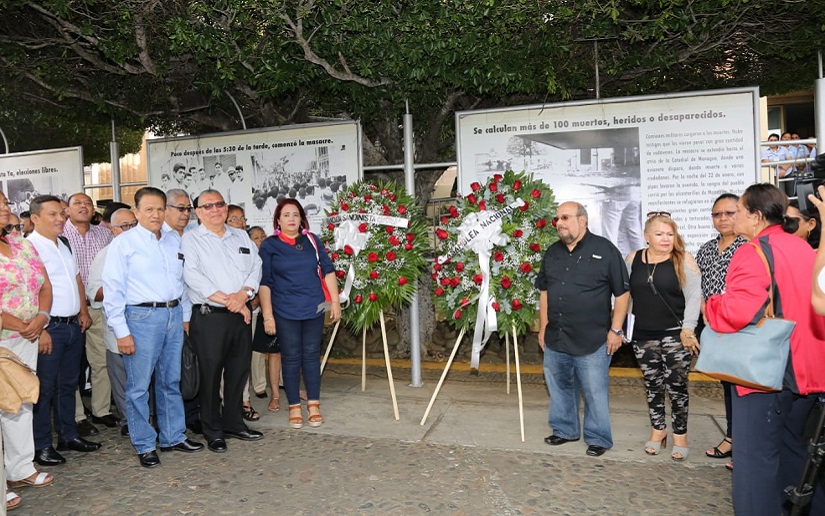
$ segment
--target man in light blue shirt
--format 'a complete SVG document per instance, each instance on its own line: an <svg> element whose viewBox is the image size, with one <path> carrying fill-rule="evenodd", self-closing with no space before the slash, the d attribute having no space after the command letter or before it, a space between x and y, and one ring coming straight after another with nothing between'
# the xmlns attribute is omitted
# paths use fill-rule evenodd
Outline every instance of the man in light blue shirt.
<svg viewBox="0 0 825 516"><path fill-rule="evenodd" d="M141 466L152 467L161 464L155 449L158 434L149 422L149 386L154 372L156 409L161 450L192 452L201 450L203 445L186 439L183 403L180 391L182 332L187 329L192 307L183 282L184 257L180 249L180 237L174 232L161 232L166 208L166 195L155 187L143 187L135 193L135 209L138 226L115 239L110 245L103 273L104 307L127 371L126 404L130 439L137 452Z"/></svg>

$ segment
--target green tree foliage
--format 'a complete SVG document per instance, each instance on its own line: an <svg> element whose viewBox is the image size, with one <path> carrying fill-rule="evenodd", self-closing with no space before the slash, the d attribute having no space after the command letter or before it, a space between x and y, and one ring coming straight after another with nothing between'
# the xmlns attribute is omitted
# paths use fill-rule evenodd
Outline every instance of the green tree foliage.
<svg viewBox="0 0 825 516"><path fill-rule="evenodd" d="M236 101L249 128L340 118L360 119L365 130L369 163L400 162L403 148L400 121L407 100L416 119L417 161L453 159L453 113L457 110L594 97L596 49L603 97L759 84L765 94L811 87L815 75L816 49L822 48L825 17L822 0L568 0L390 0L0 0L0 92L3 109L28 114L33 123L70 111L61 118L91 125L113 117L135 129L151 128L160 133L221 131L242 127Z"/></svg>

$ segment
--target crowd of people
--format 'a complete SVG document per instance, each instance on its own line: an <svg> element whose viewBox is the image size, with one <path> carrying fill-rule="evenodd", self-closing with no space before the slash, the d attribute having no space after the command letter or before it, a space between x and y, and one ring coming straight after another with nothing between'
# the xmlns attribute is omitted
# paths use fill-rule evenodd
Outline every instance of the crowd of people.
<svg viewBox="0 0 825 516"><path fill-rule="evenodd" d="M260 398L270 397L269 411L280 411L281 351L284 355L283 386L289 400L289 423L292 428L302 427L305 399L309 427L321 426L319 349L325 313L329 310L333 321L340 318L337 284L330 260L319 238L312 233L300 202L284 198L277 206L272 237L259 227L247 228L243 207L228 204L220 191L208 187L193 200L185 190L144 187L136 192L133 206L111 202L99 216L89 195L76 192L65 201L48 194L33 199L26 219L12 213L6 196L0 191L0 301L3 310L0 343L38 373L40 392L37 403L25 403L17 414L0 411L7 490L5 500L7 511L21 505L23 499L11 489L51 485L56 476L36 469L66 463L65 450L91 453L102 445L86 438L100 433L95 424L116 428L131 441L141 467L157 467L161 461L157 451L197 452L206 448L217 453L227 452L226 438L253 441L264 437L246 424L261 417L249 404L250 389ZM183 339L188 340L198 358L198 393L184 401L181 386ZM280 344L266 355L252 352L254 318L260 317L262 331ZM91 397L88 410L80 395L86 384L84 357L90 371ZM206 445L186 436L202 434ZM193 211L198 225L190 224Z"/></svg>
<svg viewBox="0 0 825 516"><path fill-rule="evenodd" d="M706 450L707 457L737 460L726 465L733 471L733 499L737 515L776 515L789 508L784 489L799 483L814 430L809 423L818 418L817 401L825 389L825 254L819 238L825 202L810 196L819 213L804 213L790 203L784 191L770 184L754 184L740 196L726 192L715 200L710 214L718 235L701 246L696 258L686 251L676 223L667 212L648 212L644 232L647 247L629 254L624 261L612 243L588 231L586 207L573 201L561 204L553 221L560 239L546 251L536 284L541 296L539 342L544 351L544 371L550 395L549 425L553 432L544 442L555 447L582 438L579 416L580 395L585 400L583 431L588 456L602 456L612 445L608 403L608 358L624 343L631 344L644 378L651 428L650 438L644 445L644 453L657 456L667 445L666 397L670 398L672 459L683 462L690 455L687 436L689 405L688 378L692 356L701 353L701 331L704 324L721 333L737 332L763 316L772 289L777 316L795 321L782 391L762 391L737 385L724 384L727 425L724 440ZM825 513L825 490L820 477L815 486L809 514ZM770 269L763 266L756 244L768 258ZM819 198L825 198L825 186L819 186Z"/></svg>

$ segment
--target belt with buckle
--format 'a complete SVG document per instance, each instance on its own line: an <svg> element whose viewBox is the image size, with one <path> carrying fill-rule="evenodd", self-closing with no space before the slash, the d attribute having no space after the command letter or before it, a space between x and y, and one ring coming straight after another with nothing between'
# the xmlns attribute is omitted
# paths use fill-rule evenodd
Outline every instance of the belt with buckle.
<svg viewBox="0 0 825 516"><path fill-rule="evenodd" d="M180 303L179 299L175 299L175 300L163 302L151 302L139 303L131 306L151 308L172 308L177 307Z"/></svg>
<svg viewBox="0 0 825 516"><path fill-rule="evenodd" d="M78 315L68 316L66 317L62 316L53 316L53 314L50 318L50 323L60 323L69 324L78 323Z"/></svg>
<svg viewBox="0 0 825 516"><path fill-rule="evenodd" d="M233 313L225 307L215 306L207 304L193 304L193 312L196 311L202 315L207 315L211 313Z"/></svg>

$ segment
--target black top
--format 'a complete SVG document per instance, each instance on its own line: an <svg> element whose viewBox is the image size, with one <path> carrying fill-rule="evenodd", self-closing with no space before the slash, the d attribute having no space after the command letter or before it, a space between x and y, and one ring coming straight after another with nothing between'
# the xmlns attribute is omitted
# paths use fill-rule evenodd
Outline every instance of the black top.
<svg viewBox="0 0 825 516"><path fill-rule="evenodd" d="M630 277L630 288L633 301L633 312L636 317L633 338L636 341L660 339L670 335L680 334L681 329L681 321L684 317L685 299L677 278L672 260L668 260L655 264L647 264L642 261L642 255L647 251L641 250L636 253L632 263ZM652 278L656 293L651 287L648 278Z"/></svg>
<svg viewBox="0 0 825 516"><path fill-rule="evenodd" d="M571 252L563 242L559 241L550 246L546 252L535 285L541 291L547 291L548 309L548 324L545 334L545 345L554 351L577 355L591 354L604 344L611 325L611 296L620 296L629 290L629 280L627 270L619 250L607 239L588 231Z"/></svg>

